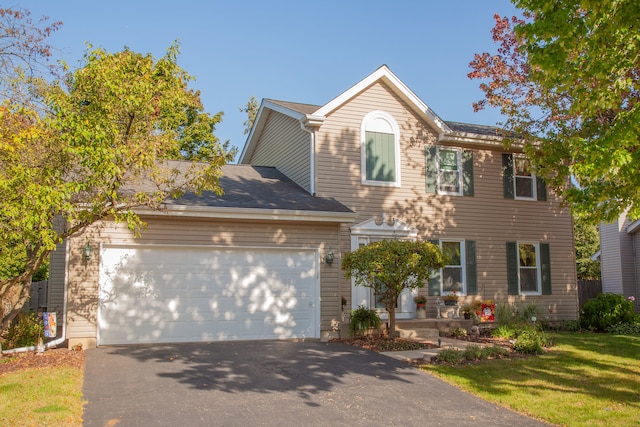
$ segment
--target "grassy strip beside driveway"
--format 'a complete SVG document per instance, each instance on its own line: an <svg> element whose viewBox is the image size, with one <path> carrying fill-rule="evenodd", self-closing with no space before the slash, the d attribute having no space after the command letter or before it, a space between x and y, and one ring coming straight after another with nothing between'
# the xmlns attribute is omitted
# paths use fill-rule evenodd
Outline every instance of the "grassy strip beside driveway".
<svg viewBox="0 0 640 427"><path fill-rule="evenodd" d="M83 401L82 396L83 367L55 366L43 368L21 370L0 376L0 426L82 426Z"/></svg>
<svg viewBox="0 0 640 427"><path fill-rule="evenodd" d="M542 356L486 361L473 365L460 366L426 365L424 369L480 397L553 424L571 426L608 426L613 425L640 426L640 336L617 336L606 334L576 333L551 334L556 346Z"/></svg>

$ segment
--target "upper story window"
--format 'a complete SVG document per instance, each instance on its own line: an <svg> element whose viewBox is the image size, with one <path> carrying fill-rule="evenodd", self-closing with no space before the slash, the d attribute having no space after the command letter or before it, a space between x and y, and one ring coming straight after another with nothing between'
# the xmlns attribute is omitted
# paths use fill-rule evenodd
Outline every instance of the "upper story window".
<svg viewBox="0 0 640 427"><path fill-rule="evenodd" d="M382 111L375 111L366 115L361 125L361 146L362 182L369 185L390 186L400 186L399 131L397 124L391 115Z"/></svg>
<svg viewBox="0 0 640 427"><path fill-rule="evenodd" d="M462 191L462 153L461 149L440 147L438 150L438 192L442 194L447 194L460 195Z"/></svg>
<svg viewBox="0 0 640 427"><path fill-rule="evenodd" d="M474 196L474 181L473 172L474 168L473 151L455 147L439 146L428 146L425 150L425 160L426 192L431 193L447 195L455 195Z"/></svg>
<svg viewBox="0 0 640 427"><path fill-rule="evenodd" d="M504 197L507 198L523 200L536 200L543 201L547 200L546 186L545 181L535 174L530 162L524 155L503 153L503 177Z"/></svg>
<svg viewBox="0 0 640 427"><path fill-rule="evenodd" d="M516 155L513 160L514 166L514 175L515 197L517 199L536 199L536 176L531 167L529 160L520 155Z"/></svg>

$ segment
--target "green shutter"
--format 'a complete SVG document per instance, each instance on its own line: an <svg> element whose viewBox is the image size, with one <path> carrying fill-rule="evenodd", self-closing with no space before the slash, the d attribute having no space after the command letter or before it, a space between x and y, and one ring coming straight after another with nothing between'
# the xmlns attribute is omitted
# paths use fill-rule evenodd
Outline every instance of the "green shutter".
<svg viewBox="0 0 640 427"><path fill-rule="evenodd" d="M546 201L547 199L546 183L545 182L541 177L536 176L537 196L537 200L540 201Z"/></svg>
<svg viewBox="0 0 640 427"><path fill-rule="evenodd" d="M476 295L478 292L477 278L476 255L476 242L467 240L466 239L465 244L466 281L467 293L469 295Z"/></svg>
<svg viewBox="0 0 640 427"><path fill-rule="evenodd" d="M441 280L440 273L441 269L430 269L429 272L428 291L428 295L433 296L440 295L440 288L441 290L440 284ZM429 240L429 243L439 246L439 240Z"/></svg>
<svg viewBox="0 0 640 427"><path fill-rule="evenodd" d="M551 279L550 256L550 249L549 244L541 243L540 246L540 262L541 268L542 286L542 295L551 295L552 293Z"/></svg>
<svg viewBox="0 0 640 427"><path fill-rule="evenodd" d="M516 242L506 242L507 268L508 294L511 295L518 295L519 293L518 268L519 270L518 259L518 248Z"/></svg>
<svg viewBox="0 0 640 427"><path fill-rule="evenodd" d="M474 196L474 188L473 165L473 150L463 150L462 158L463 172L463 196Z"/></svg>
<svg viewBox="0 0 640 427"><path fill-rule="evenodd" d="M503 179L503 184L504 198L514 199L514 176L513 155L504 153L502 155Z"/></svg>
<svg viewBox="0 0 640 427"><path fill-rule="evenodd" d="M393 134L389 134L376 132L366 132L366 179L372 181L377 181L392 182L396 180L395 161L395 138Z"/></svg>
<svg viewBox="0 0 640 427"><path fill-rule="evenodd" d="M437 165L436 146L430 146L425 148L425 163L426 185L426 193L436 194L437 190Z"/></svg>

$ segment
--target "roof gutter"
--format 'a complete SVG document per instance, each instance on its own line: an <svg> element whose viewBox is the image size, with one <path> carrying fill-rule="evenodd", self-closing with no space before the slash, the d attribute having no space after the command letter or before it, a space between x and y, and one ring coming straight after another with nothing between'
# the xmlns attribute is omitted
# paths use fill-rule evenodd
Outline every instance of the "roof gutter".
<svg viewBox="0 0 640 427"><path fill-rule="evenodd" d="M318 222L334 222L349 223L353 221L357 214L352 212L311 211L297 210L266 209L258 208L238 208L191 206L167 206L165 205L161 211L149 209L136 209L136 213L142 215L155 216L208 218L229 219L266 220Z"/></svg>

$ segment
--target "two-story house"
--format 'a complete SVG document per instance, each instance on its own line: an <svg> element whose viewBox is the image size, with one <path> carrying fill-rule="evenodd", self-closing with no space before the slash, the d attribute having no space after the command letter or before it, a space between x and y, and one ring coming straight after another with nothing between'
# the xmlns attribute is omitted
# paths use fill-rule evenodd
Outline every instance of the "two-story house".
<svg viewBox="0 0 640 427"><path fill-rule="evenodd" d="M527 160L517 152L505 152L496 128L443 121L386 67L382 67L322 107L271 100L263 101L254 127L240 158L240 163L274 166L317 197L334 197L358 214L353 222L341 224L339 254L378 239L397 237L411 237L438 242L451 261L428 285L428 295L438 295L455 290L467 300L486 299L516 302L533 301L547 308L551 320L576 319L576 281L570 213L529 168ZM350 307L377 305L368 288L354 287L340 276L338 294L349 297ZM408 292L399 304L398 317L412 318L415 307Z"/></svg>
<svg viewBox="0 0 640 427"><path fill-rule="evenodd" d="M134 238L124 225L110 222L96 225L87 234L69 239L52 257L52 281L49 307L64 316L69 344L80 342L88 346L99 344L279 338L324 338L336 333L349 310L360 305L376 307L376 299L367 288L354 287L339 268L342 254L379 239L413 238L437 242L448 256L448 262L420 292L433 304L437 295L456 290L464 302L489 299L514 303L535 302L546 309L551 322L577 318L576 276L571 213L531 170L525 158L517 151L506 152L496 128L443 121L384 65L323 106L264 99L238 163L223 167L223 197L207 194L168 201L164 213L140 212L149 226L141 238ZM412 298L416 292L402 295L396 317L413 318L415 309ZM429 303L429 316L435 316L435 306Z"/></svg>

